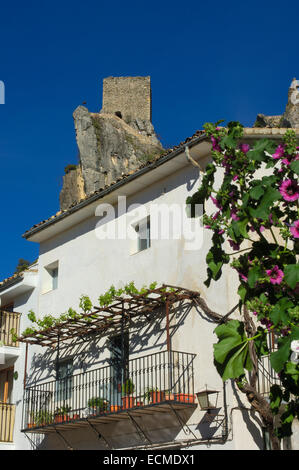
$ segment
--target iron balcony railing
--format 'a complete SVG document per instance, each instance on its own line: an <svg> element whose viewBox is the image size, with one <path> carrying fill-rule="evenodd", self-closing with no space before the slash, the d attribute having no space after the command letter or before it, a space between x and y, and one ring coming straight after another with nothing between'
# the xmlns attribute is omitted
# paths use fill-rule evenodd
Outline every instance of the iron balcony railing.
<svg viewBox="0 0 299 470"><path fill-rule="evenodd" d="M13 435L15 415L15 405L11 404L5 403L0 402L0 442L13 442Z"/></svg>
<svg viewBox="0 0 299 470"><path fill-rule="evenodd" d="M21 314L16 312L12 312L0 310L0 342L6 346L11 346L16 347L20 346L18 342L13 341L13 336L12 332L14 332L16 336L20 336L20 318Z"/></svg>
<svg viewBox="0 0 299 470"><path fill-rule="evenodd" d="M260 358L258 362L258 375L257 388L259 393L264 396L268 397L270 393L270 389L272 385L280 383L280 379L278 375L274 370L271 365L270 359L270 355L265 355Z"/></svg>
<svg viewBox="0 0 299 470"><path fill-rule="evenodd" d="M130 360L124 365L116 361L107 366L48 382L25 388L23 418L23 430L48 426L94 417L127 411L132 409L155 406L162 403L170 402L190 404L195 404L193 365L195 354L173 351L163 351Z"/></svg>

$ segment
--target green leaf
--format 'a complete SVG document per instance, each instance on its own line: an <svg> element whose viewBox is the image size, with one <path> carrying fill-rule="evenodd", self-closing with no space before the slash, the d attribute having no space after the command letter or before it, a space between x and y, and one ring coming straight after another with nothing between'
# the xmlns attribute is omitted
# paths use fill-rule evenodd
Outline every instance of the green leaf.
<svg viewBox="0 0 299 470"><path fill-rule="evenodd" d="M290 319L290 316L288 312L288 309L294 307L294 305L292 301L288 298L287 297L283 297L276 303L270 315L270 318L272 322L276 325L280 323L280 321L283 325L287 325Z"/></svg>
<svg viewBox="0 0 299 470"><path fill-rule="evenodd" d="M290 165L290 167L298 176L299 174L299 160L295 160L297 161L293 161Z"/></svg>
<svg viewBox="0 0 299 470"><path fill-rule="evenodd" d="M269 186L263 196L259 204L256 209L250 208L250 210L249 211L252 217L257 218L264 219L268 219L269 213L270 213L270 209L274 202L281 199L282 196L278 190L270 186Z"/></svg>
<svg viewBox="0 0 299 470"><path fill-rule="evenodd" d="M276 351L270 354L270 361L273 368L276 372L280 372L283 369L284 365L288 360L290 354L290 350L291 338L290 336L282 339L282 346Z"/></svg>
<svg viewBox="0 0 299 470"><path fill-rule="evenodd" d="M259 326L257 330L261 334L258 336L253 340L258 357L260 357L269 353L268 347L267 344L267 332L264 328L260 327Z"/></svg>
<svg viewBox="0 0 299 470"><path fill-rule="evenodd" d="M260 185L255 185L250 191L250 193L249 193L252 198L256 200L259 200L260 198L264 193L264 188Z"/></svg>
<svg viewBox="0 0 299 470"><path fill-rule="evenodd" d="M236 320L232 320L227 323L219 326L214 330L219 340L217 344L214 344L214 359L216 367L219 373L224 381L230 378L236 378L244 374L244 367L250 371L252 367L252 362L249 355L248 341L244 331L244 324Z"/></svg>
<svg viewBox="0 0 299 470"><path fill-rule="evenodd" d="M284 281L293 289L295 288L297 283L299 283L299 265L297 264L290 264L284 268Z"/></svg>
<svg viewBox="0 0 299 470"><path fill-rule="evenodd" d="M274 141L267 139L262 139L258 141L254 145L253 149L248 152L248 157L253 160L258 161L264 161L266 158L265 151L266 151L271 154L274 153L275 149L276 149L276 145Z"/></svg>
<svg viewBox="0 0 299 470"><path fill-rule="evenodd" d="M276 415L278 412L281 404L283 393L279 385L275 384L271 386L270 391L270 397L269 395L270 401L270 407L273 414Z"/></svg>
<svg viewBox="0 0 299 470"><path fill-rule="evenodd" d="M254 288L256 284L256 283L261 276L262 272L260 267L259 266L255 266L249 270L248 275L248 284L250 288Z"/></svg>

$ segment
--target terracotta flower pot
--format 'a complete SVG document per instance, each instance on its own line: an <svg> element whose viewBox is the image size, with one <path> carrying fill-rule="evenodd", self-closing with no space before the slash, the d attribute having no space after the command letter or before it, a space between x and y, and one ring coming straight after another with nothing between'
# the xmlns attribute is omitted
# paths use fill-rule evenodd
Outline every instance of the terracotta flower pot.
<svg viewBox="0 0 299 470"><path fill-rule="evenodd" d="M195 395L190 394L178 393L176 395L175 393L176 401L187 403L195 403Z"/></svg>
<svg viewBox="0 0 299 470"><path fill-rule="evenodd" d="M120 410L121 407L118 405L111 405L110 407L110 411L112 412L116 412Z"/></svg>
<svg viewBox="0 0 299 470"><path fill-rule="evenodd" d="M165 393L165 400L170 401L174 401L175 399L175 397L174 393L167 393L169 392Z"/></svg>
<svg viewBox="0 0 299 470"><path fill-rule="evenodd" d="M156 403L160 402L164 400L164 392L158 391L152 391L151 394L151 399L152 403Z"/></svg>
<svg viewBox="0 0 299 470"><path fill-rule="evenodd" d="M125 396L123 397L122 398L122 408L124 409L128 409L134 407L135 403L135 397L129 396Z"/></svg>

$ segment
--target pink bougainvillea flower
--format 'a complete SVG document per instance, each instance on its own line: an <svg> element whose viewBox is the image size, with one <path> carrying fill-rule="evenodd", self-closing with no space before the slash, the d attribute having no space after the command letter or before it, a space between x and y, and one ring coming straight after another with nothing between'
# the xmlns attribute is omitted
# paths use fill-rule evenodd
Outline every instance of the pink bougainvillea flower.
<svg viewBox="0 0 299 470"><path fill-rule="evenodd" d="M268 270L266 270L267 275L270 277L270 282L273 284L279 284L281 283L284 276L284 274L282 270L281 271L277 265L275 265L272 269Z"/></svg>
<svg viewBox="0 0 299 470"><path fill-rule="evenodd" d="M286 158L285 157L282 161L282 163L288 166L289 164L290 166L290 161Z"/></svg>
<svg viewBox="0 0 299 470"><path fill-rule="evenodd" d="M234 181L238 180L239 176L237 175L236 174L233 178L233 182Z"/></svg>
<svg viewBox="0 0 299 470"><path fill-rule="evenodd" d="M212 218L214 220L215 220L219 217L220 213L220 211L217 212L217 214L216 212Z"/></svg>
<svg viewBox="0 0 299 470"><path fill-rule="evenodd" d="M232 240L229 239L228 241L233 250L238 251L240 249L240 245Z"/></svg>
<svg viewBox="0 0 299 470"><path fill-rule="evenodd" d="M212 196L210 196L211 199L218 209L222 210L222 206L220 205L219 201Z"/></svg>
<svg viewBox="0 0 299 470"><path fill-rule="evenodd" d="M271 156L275 159L278 159L283 157L284 155L284 147L283 145L279 145L276 149L274 154Z"/></svg>
<svg viewBox="0 0 299 470"><path fill-rule="evenodd" d="M242 274L239 270L238 273L242 280L246 282L248 281L248 277L246 277L243 273Z"/></svg>
<svg viewBox="0 0 299 470"><path fill-rule="evenodd" d="M214 136L211 136L212 146L213 150L221 152L222 151L221 146L220 148L217 138L216 140Z"/></svg>
<svg viewBox="0 0 299 470"><path fill-rule="evenodd" d="M279 186L279 190L285 201L291 202L296 201L299 197L299 187L296 181L294 180L288 179L284 181L283 181L280 187Z"/></svg>
<svg viewBox="0 0 299 470"><path fill-rule="evenodd" d="M299 238L299 220L298 220L294 222L293 226L290 227L290 230L294 238Z"/></svg>
<svg viewBox="0 0 299 470"><path fill-rule="evenodd" d="M232 219L236 221L240 220L240 219L237 215L237 210L234 206L231 210L230 215Z"/></svg>
<svg viewBox="0 0 299 470"><path fill-rule="evenodd" d="M220 235L224 233L225 231L226 230L222 229L218 231L219 236Z"/></svg>
<svg viewBox="0 0 299 470"><path fill-rule="evenodd" d="M241 144L240 143L239 148L243 153L247 153L250 149L250 145L248 144Z"/></svg>

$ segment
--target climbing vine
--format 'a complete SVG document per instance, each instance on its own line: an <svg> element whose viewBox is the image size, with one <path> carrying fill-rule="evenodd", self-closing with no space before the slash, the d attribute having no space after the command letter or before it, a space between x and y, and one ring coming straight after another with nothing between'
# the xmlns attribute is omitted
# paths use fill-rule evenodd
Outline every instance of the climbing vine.
<svg viewBox="0 0 299 470"><path fill-rule="evenodd" d="M90 315L93 309L93 304L90 298L86 295L81 295L79 302L79 312L72 308L70 308L59 316L47 315L41 316L41 319L38 319L34 311L30 310L27 317L33 325L32 327L28 327L22 332L22 336L25 337L35 335L39 338L43 337L42 331L52 327L62 325L67 321L86 320L88 323L97 318L97 313ZM103 294L99 296L98 300L100 307L106 307L113 303L117 298L132 295L142 295L146 297L156 288L158 282L152 282L148 287L143 286L139 289L135 286L134 281L132 281L121 288L117 289L113 285ZM168 286L159 290L161 292L171 292L176 290ZM16 332L12 329L13 341L17 340Z"/></svg>
<svg viewBox="0 0 299 470"><path fill-rule="evenodd" d="M212 144L212 161L207 167L201 186L195 194L186 201L193 209L190 214L195 214L195 205L211 200L216 210L210 215L204 214L205 229L212 231L212 245L206 257L207 267L207 286L221 277L224 265L229 265L237 273L239 281L238 291L241 320L230 320L217 326L215 330L219 342L214 345L214 363L223 380L234 379L241 390L255 400L260 410L267 405L257 393L256 388L258 362L264 354L269 354L267 339L268 333L272 332L276 342L277 350L270 353L271 365L280 378L280 383L271 387L269 411L274 415L278 413L282 403L286 403L280 426L274 431L279 438L291 435L293 418L299 415L299 366L298 362L299 342L299 309L298 304L299 282L299 268L296 257L299 246L299 223L298 210L299 188L298 184L299 162L299 150L294 130L287 129L280 144L270 139L260 139L251 145L243 141L243 126L237 122L230 122L226 128L219 127L220 121L216 124L208 123L204 126ZM216 170L222 181L215 183ZM246 371L251 371L251 378L247 380ZM270 422L266 411L262 416Z"/></svg>

